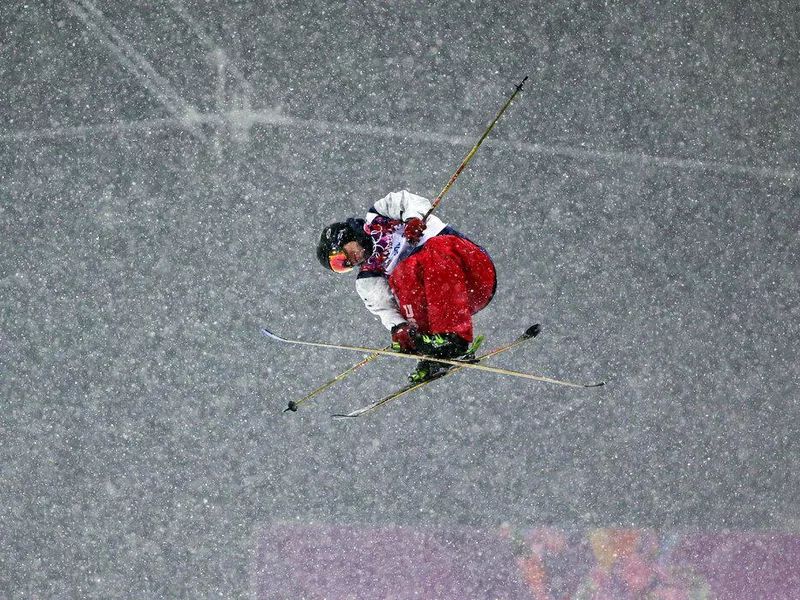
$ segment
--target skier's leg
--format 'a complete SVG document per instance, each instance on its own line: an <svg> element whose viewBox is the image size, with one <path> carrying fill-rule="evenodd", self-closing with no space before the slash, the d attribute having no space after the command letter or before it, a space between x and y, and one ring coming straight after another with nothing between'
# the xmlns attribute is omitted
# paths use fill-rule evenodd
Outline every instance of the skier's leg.
<svg viewBox="0 0 800 600"><path fill-rule="evenodd" d="M428 265L433 262L431 258L426 258L426 252L424 248L399 264L389 279L389 284L397 300L401 313L419 332L416 340L418 352L432 356L438 356L444 358L455 358L464 354L468 348L466 340L446 325L438 323L434 326L430 318L432 309L435 314L442 311L432 305L428 296L431 277L425 273L429 270L434 274L436 269L427 269ZM421 360L409 377L410 381L415 382L425 380L450 367L440 363L428 360ZM451 265L451 269L456 269L455 265Z"/></svg>
<svg viewBox="0 0 800 600"><path fill-rule="evenodd" d="M427 305L422 270L422 266L418 261L418 253L401 262L393 272L389 279L389 285L397 301L399 309L404 318L418 331L428 332L429 328Z"/></svg>
<svg viewBox="0 0 800 600"><path fill-rule="evenodd" d="M441 236L428 241L425 247L399 264L389 279L389 284L398 301L401 312L421 333L417 341L418 351L433 357L453 358L466 356L474 336L471 316L487 305L493 295L495 284L495 272L492 262L484 251L468 240L455 236ZM429 376L436 364L423 361L411 378Z"/></svg>
<svg viewBox="0 0 800 600"><path fill-rule="evenodd" d="M472 316L487 306L493 296L496 286L496 274L494 266L488 254L481 248L467 239L456 236L439 236L429 241L418 255L417 262L422 268L422 279L425 289L429 327L430 333L455 332L468 342L473 340Z"/></svg>
<svg viewBox="0 0 800 600"><path fill-rule="evenodd" d="M445 241L447 236L430 239L422 249L400 263L389 278L389 284L397 300L401 313L422 333L428 334L451 333L457 334L466 341L472 341L471 313L465 278L458 257L449 251L449 245Z"/></svg>
<svg viewBox="0 0 800 600"><path fill-rule="evenodd" d="M426 243L426 248L420 253L423 266L423 280L428 311L429 333L455 333L468 342L473 340L472 313L465 274L458 258L451 253L445 244L433 244L428 249Z"/></svg>

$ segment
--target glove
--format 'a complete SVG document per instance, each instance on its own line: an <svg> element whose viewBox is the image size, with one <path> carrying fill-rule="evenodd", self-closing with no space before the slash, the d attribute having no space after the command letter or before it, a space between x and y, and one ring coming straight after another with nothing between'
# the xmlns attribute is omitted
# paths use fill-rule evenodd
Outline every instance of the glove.
<svg viewBox="0 0 800 600"><path fill-rule="evenodd" d="M418 242L422 236L426 226L425 222L421 219L416 217L408 220L405 224L404 237L410 242L414 244Z"/></svg>
<svg viewBox="0 0 800 600"><path fill-rule="evenodd" d="M394 326L391 331L392 337L392 349L397 352L405 352L410 353L415 350L415 340L417 332L407 323L401 323L401 324Z"/></svg>

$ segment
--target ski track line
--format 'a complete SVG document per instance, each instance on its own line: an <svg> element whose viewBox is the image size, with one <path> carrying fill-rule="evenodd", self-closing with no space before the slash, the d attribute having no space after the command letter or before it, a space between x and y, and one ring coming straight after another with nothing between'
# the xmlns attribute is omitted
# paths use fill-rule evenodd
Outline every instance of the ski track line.
<svg viewBox="0 0 800 600"><path fill-rule="evenodd" d="M113 134L130 131L175 128L183 129L192 125L234 125L241 129L256 125L273 125L310 130L324 134L340 133L455 146L472 147L472 139L444 134L418 132L388 127L341 123L319 120L304 120L283 115L278 111L265 110L257 111L240 110L223 113L191 113L181 118L170 118L67 127L59 127L36 130L23 130L0 133L0 142L28 141L38 139L70 137L86 137L105 134ZM608 151L579 147L486 139L484 143L489 147L510 149L520 153L570 157L588 160L606 160L612 162L645 165L682 170L692 170L755 176L759 178L781 180L793 184L799 180L797 170L765 167L754 167L716 161L653 156L645 154L620 151Z"/></svg>

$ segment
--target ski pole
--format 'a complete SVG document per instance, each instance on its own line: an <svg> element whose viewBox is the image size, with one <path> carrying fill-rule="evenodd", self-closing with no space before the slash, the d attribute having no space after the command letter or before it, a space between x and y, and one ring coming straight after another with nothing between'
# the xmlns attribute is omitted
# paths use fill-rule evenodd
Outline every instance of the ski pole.
<svg viewBox="0 0 800 600"><path fill-rule="evenodd" d="M289 401L288 406L283 412L291 411L296 412L299 406L300 405L327 388L331 385L357 370L369 362L381 355L378 351L369 356L316 389L300 400L296 401ZM391 346L390 344L381 350L389 350Z"/></svg>
<svg viewBox="0 0 800 600"><path fill-rule="evenodd" d="M515 86L515 90L482 135L478 141L454 173L432 204L431 207L424 216L422 220L425 221L432 213L443 197L453 184L457 178L477 151L480 146L516 96L522 89L525 82L528 78L526 75L521 82Z"/></svg>

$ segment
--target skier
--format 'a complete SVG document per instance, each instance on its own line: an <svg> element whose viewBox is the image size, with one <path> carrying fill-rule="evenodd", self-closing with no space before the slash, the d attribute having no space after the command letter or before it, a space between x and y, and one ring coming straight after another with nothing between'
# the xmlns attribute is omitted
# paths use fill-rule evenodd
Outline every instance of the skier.
<svg viewBox="0 0 800 600"><path fill-rule="evenodd" d="M434 358L474 360L474 352L469 351L473 340L472 316L488 305L496 290L496 270L487 252L435 216L422 220L432 204L425 198L403 190L391 193L377 201L367 212L366 219L354 218L331 224L323 230L317 249L317 257L324 267L340 274L359 267L355 288L369 311L378 317L391 334L393 350L421 354ZM409 377L412 382L422 381L450 366L423 359Z"/></svg>

